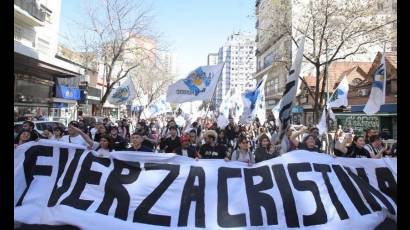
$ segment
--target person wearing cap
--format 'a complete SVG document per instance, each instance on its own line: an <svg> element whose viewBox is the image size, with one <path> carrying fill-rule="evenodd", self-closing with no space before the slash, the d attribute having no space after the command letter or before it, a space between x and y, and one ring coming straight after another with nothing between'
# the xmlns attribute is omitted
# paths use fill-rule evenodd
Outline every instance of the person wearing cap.
<svg viewBox="0 0 410 230"><path fill-rule="evenodd" d="M110 129L110 135L113 140L113 149L116 151L122 151L126 149L126 143L125 139L121 136L119 134L118 127L116 126L111 126Z"/></svg>
<svg viewBox="0 0 410 230"><path fill-rule="evenodd" d="M227 148L224 146L216 143L217 135L217 133L213 130L207 130L204 134L204 136L206 143L200 147L199 153L200 153L199 158L210 159L223 159L227 157Z"/></svg>
<svg viewBox="0 0 410 230"><path fill-rule="evenodd" d="M177 134L177 128L176 126L172 126L168 128L168 131L170 135L168 138L162 140L160 144L160 149L164 151L166 152L164 153L175 153L175 150L179 147L181 146L180 139L179 135L178 137Z"/></svg>
<svg viewBox="0 0 410 230"><path fill-rule="evenodd" d="M82 145L88 147L88 146L92 146L95 144L94 143L91 138L80 129L79 130L79 125L77 121L71 121L68 125L68 135L63 136L61 139L62 142L78 144L78 145Z"/></svg>
<svg viewBox="0 0 410 230"><path fill-rule="evenodd" d="M190 144L190 139L189 135L184 135L180 137L181 145L181 146L177 148L176 148L175 152L176 154L192 158L195 158L197 152L195 147L191 145Z"/></svg>

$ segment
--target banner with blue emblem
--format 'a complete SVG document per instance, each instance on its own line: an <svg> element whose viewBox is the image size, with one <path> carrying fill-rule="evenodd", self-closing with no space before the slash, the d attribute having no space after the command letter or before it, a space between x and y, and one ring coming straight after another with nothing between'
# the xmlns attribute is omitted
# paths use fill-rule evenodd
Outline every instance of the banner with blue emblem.
<svg viewBox="0 0 410 230"><path fill-rule="evenodd" d="M126 103L129 101L133 100L136 96L136 91L133 83L129 76L120 86L115 89L112 90L108 98L107 99L109 103L116 105L121 105Z"/></svg>
<svg viewBox="0 0 410 230"><path fill-rule="evenodd" d="M174 84L169 86L167 92L166 101L172 103L179 103L195 101L201 100L211 100L213 95L223 68L224 63L220 63L222 64L207 66L201 66L197 68L189 74L186 78L179 80Z"/></svg>
<svg viewBox="0 0 410 230"><path fill-rule="evenodd" d="M374 76L371 91L368 102L366 104L363 110L367 115L373 115L379 111L381 106L381 105L385 104L385 97L386 79L387 73L386 75L385 55L383 52L383 55L381 59L381 63L377 69Z"/></svg>

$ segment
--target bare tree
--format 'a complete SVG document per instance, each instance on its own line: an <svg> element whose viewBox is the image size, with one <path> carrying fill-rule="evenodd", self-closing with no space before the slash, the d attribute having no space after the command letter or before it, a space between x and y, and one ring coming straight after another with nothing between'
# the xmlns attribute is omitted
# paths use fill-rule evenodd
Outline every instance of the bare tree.
<svg viewBox="0 0 410 230"><path fill-rule="evenodd" d="M274 12L281 12L282 17L270 26L272 28L259 28L262 30L272 31L273 28L278 29L279 34L289 36L298 47L296 38L303 34L306 36L304 53L304 57L307 62L314 66L314 74L316 78L316 82L314 90L307 87L308 92L314 99L315 123L324 103L326 75L321 74L322 70L333 62L357 55L366 53L371 49L377 49L385 42L390 42L395 41L396 34L391 29L392 24L396 23L398 17L391 15L381 14L377 4L378 0L356 0L352 1L332 0L293 0L286 3L283 1L272 1Z"/></svg>
<svg viewBox="0 0 410 230"><path fill-rule="evenodd" d="M152 17L151 12L151 8L141 0L88 0L85 9L86 17L80 22L75 22L80 29L81 33L74 35L76 42L80 41L79 50L81 50L82 57L85 64L91 63L93 58L99 66L103 66L103 73L106 90L103 94L100 102L101 108L106 101L114 86L131 73L131 72L148 63L155 63L158 51L166 49L160 46L159 41L160 35L153 32L151 23Z"/></svg>
<svg viewBox="0 0 410 230"><path fill-rule="evenodd" d="M157 64L149 63L138 68L132 71L131 75L133 76L133 80L134 84L147 98L147 100L144 106L147 107L161 97L161 95L165 94L168 87L173 82L174 76L169 73L162 68L161 62L158 61Z"/></svg>

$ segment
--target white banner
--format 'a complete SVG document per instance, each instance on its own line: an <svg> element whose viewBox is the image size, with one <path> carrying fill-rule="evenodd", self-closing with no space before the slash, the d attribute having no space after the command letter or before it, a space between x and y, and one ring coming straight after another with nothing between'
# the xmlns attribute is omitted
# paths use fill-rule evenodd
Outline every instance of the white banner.
<svg viewBox="0 0 410 230"><path fill-rule="evenodd" d="M211 100L215 90L217 83L222 71L224 64L222 64L207 66L203 66L199 67L190 73L186 78L179 80L175 83L168 87L166 101L172 103L180 103L193 101L204 100Z"/></svg>
<svg viewBox="0 0 410 230"><path fill-rule="evenodd" d="M334 158L329 155L304 151L294 151L268 161L261 162L251 167L241 162L226 162L222 160L197 160L172 154L129 152L113 152L109 158L97 157L93 152L76 145L46 140L23 144L14 150L14 215L15 221L31 224L64 225L74 225L86 230L115 229L191 229L195 228L218 229L280 229L291 228L314 229L373 229L388 216L396 219L397 211L396 199L397 189L397 159L362 159Z"/></svg>

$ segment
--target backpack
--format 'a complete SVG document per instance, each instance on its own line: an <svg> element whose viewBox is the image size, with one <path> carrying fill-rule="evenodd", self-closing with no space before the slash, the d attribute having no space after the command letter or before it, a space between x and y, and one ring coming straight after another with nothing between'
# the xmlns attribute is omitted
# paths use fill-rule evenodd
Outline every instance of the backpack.
<svg viewBox="0 0 410 230"><path fill-rule="evenodd" d="M239 150L235 150L236 154L236 161L238 161L240 152ZM248 151L250 162L252 159L252 155L251 151Z"/></svg>

